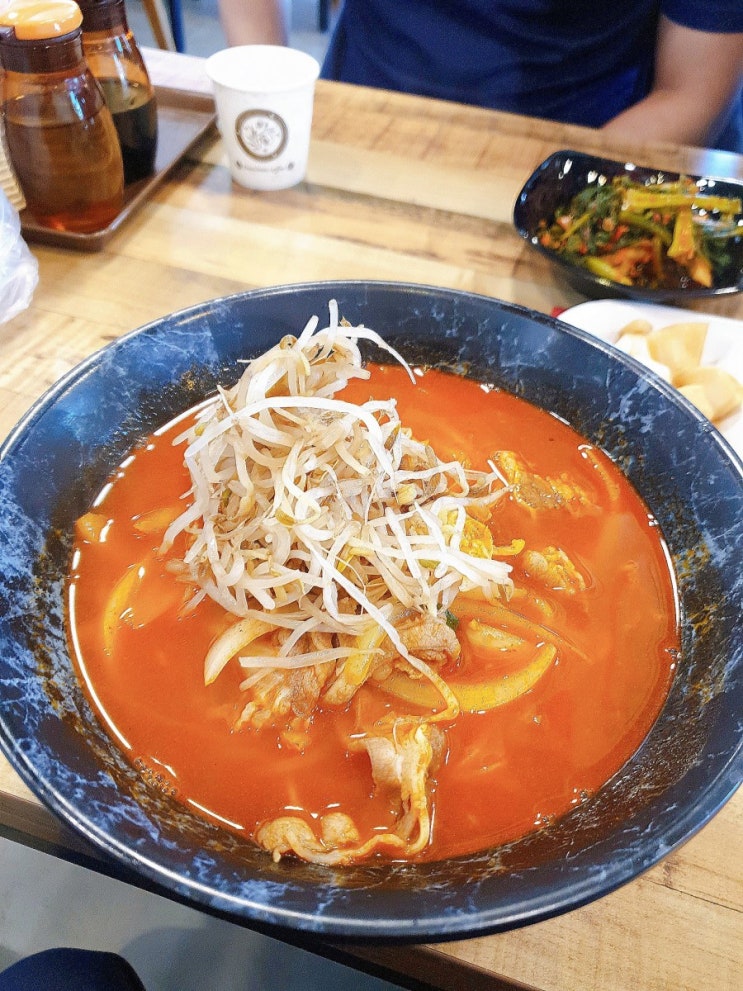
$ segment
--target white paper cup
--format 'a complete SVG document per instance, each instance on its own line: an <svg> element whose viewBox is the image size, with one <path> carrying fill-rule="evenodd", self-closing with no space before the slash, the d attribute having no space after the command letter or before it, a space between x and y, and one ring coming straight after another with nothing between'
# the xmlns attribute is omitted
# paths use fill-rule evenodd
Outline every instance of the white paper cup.
<svg viewBox="0 0 743 991"><path fill-rule="evenodd" d="M305 177L309 148L315 84L320 69L318 61L303 52L282 46L250 45L224 49L207 58L205 67L214 89L218 123L234 180L243 186L259 190L285 189L298 183Z"/></svg>

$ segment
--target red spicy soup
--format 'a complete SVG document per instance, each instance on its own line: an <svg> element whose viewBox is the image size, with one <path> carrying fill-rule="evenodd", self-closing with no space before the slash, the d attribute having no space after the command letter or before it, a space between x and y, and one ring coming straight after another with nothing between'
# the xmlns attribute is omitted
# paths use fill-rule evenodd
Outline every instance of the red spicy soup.
<svg viewBox="0 0 743 991"><path fill-rule="evenodd" d="M427 370L413 386L402 368L372 365L372 380L352 382L341 396L356 403L396 396L401 421L445 459L455 458L483 470L494 451L515 451L533 473L578 485L589 497L591 512L576 515L554 506L537 511L508 496L496 503L489 524L497 546L521 537L527 547L560 547L588 579L575 595L550 588L527 571L518 554L510 559L516 591L508 608L552 630L566 647L535 685L515 700L483 712L463 713L446 729L447 753L431 779L434 817L431 841L419 859L439 859L514 840L555 820L604 784L639 747L658 714L670 686L679 639L674 582L657 524L630 484L605 456L563 422L515 397L457 376ZM191 592L175 580L159 550L163 529L160 516L171 516L191 482L179 448L171 442L184 428L183 420L158 432L126 460L91 510L106 522L94 535L79 528L69 583L69 630L80 678L100 718L146 780L207 817L251 838L260 823L282 815L303 816L311 823L332 810L350 815L364 836L394 828L396 809L382 789L375 788L367 756L349 749L348 740L360 728L394 710L395 698L366 683L343 710L320 708L312 718L307 746L288 747L277 728L234 730L244 701L237 686L245 675L232 665L212 685L204 685L204 657L212 641L236 619L207 598L189 613L181 608ZM182 542L169 553L183 554Z"/></svg>

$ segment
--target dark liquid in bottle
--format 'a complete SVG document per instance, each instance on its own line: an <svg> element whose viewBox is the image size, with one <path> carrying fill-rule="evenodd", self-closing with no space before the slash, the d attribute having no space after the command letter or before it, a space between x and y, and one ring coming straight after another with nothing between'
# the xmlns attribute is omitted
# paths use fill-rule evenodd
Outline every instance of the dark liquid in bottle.
<svg viewBox="0 0 743 991"><path fill-rule="evenodd" d="M157 146L158 124L155 98L146 87L136 83L127 82L123 88L120 80L103 79L99 81L116 127L122 153L125 183L129 184L153 174Z"/></svg>
<svg viewBox="0 0 743 991"><path fill-rule="evenodd" d="M5 121L6 135L14 167L23 190L28 212L42 225L54 229L88 234L103 229L114 220L122 207L121 166L116 147L112 149L99 113L83 123L77 120L67 123L44 125L22 118L16 121L9 112Z"/></svg>

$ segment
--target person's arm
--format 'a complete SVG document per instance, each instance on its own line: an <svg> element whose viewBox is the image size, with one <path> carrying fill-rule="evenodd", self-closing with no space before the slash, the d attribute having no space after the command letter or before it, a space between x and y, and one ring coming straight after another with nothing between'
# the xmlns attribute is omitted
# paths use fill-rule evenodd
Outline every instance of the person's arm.
<svg viewBox="0 0 743 991"><path fill-rule="evenodd" d="M283 3L279 0L219 0L219 15L228 46L255 44L264 44L285 45L287 41L287 28L284 15Z"/></svg>
<svg viewBox="0 0 743 991"><path fill-rule="evenodd" d="M636 140L669 141L678 143L704 146L712 136L709 131L733 98L743 79L743 33L710 33L683 27L662 16L659 23L654 80L650 94L608 122L604 129L618 135L626 135Z"/></svg>

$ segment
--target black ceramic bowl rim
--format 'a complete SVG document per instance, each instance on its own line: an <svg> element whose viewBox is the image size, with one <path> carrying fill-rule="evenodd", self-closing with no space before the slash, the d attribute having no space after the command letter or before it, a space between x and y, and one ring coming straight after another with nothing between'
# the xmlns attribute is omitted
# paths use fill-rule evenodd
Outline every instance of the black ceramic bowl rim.
<svg viewBox="0 0 743 991"><path fill-rule="evenodd" d="M537 226L540 220L551 218L560 205L569 202L575 194L587 184L587 177L594 174L609 177L627 175L639 182L654 183L679 179L681 173L638 166L629 160L620 161L569 150L561 150L554 153L541 163L526 181L514 204L513 223L520 236L535 250L554 264L575 289L591 297L625 298L660 303L712 297L743 291L743 252L739 252L740 260L735 277L727 284L713 287L665 288L654 289L623 285L595 274L560 254L540 244L537 235ZM713 186L720 195L743 197L743 181L683 173L695 182Z"/></svg>
<svg viewBox="0 0 743 991"><path fill-rule="evenodd" d="M452 939L509 929L578 907L637 877L701 828L733 794L743 775L743 645L739 622L743 584L739 566L743 549L743 465L716 430L677 393L638 363L586 333L526 308L459 291L399 283L357 281L302 284L251 291L201 304L145 326L89 357L58 383L30 410L0 448L0 529L4 546L0 590L0 743L10 762L43 803L112 862L113 871L197 907L255 927L359 940L419 941ZM436 363L492 381L562 416L609 452L639 487L660 522L669 515L694 568L680 574L681 587L702 619L713 605L715 622L694 626L694 616L683 617L684 637L705 637L703 663L690 656L689 685L677 678L664 711L640 751L598 794L557 824L512 845L449 861L416 865L371 863L339 871L283 860L278 864L147 787L94 719L72 672L64 630L63 588L70 546L64 534L136 441L213 390L216 380L235 380L237 359L251 356L326 310L333 297L348 320L377 328L414 362ZM685 492L706 516L699 529L682 502ZM642 487L649 476L645 455L654 457L651 499Z"/></svg>

